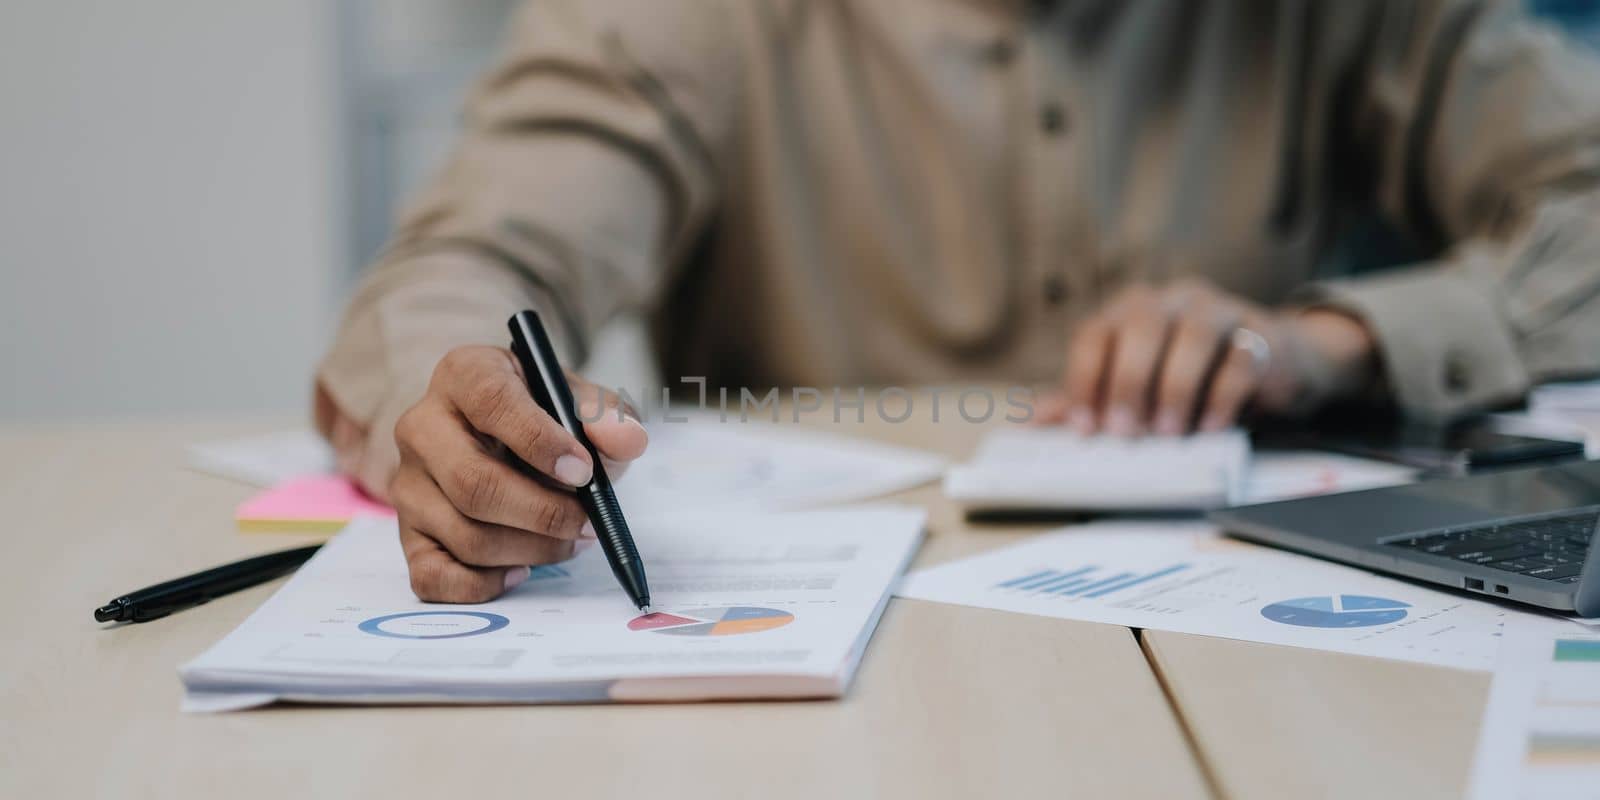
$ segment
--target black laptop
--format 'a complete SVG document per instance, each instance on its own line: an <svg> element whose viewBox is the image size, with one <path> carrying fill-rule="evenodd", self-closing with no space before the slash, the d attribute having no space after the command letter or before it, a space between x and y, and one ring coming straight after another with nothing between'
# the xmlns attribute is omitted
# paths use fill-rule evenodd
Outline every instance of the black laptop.
<svg viewBox="0 0 1600 800"><path fill-rule="evenodd" d="M1378 489L1233 508L1213 512L1211 518L1232 535L1366 568L1584 616L1600 616L1600 566L1595 566L1590 545L1600 514L1600 461L1582 461L1553 466L1506 471Z"/></svg>

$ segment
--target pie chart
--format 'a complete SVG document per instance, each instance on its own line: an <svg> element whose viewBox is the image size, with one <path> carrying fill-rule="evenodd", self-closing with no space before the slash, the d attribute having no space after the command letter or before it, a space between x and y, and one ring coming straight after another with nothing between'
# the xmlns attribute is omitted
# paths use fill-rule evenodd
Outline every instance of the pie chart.
<svg viewBox="0 0 1600 800"><path fill-rule="evenodd" d="M629 629L678 636L722 636L755 633L785 626L795 619L792 613L776 609L744 606L733 606L695 609L686 611L659 612L636 617L628 623Z"/></svg>
<svg viewBox="0 0 1600 800"><path fill-rule="evenodd" d="M1261 613L1266 619L1283 624L1305 627L1328 628L1347 628L1366 627L1393 623L1406 617L1409 604L1399 601L1372 596L1344 594L1340 595L1307 597L1276 602L1262 608Z"/></svg>

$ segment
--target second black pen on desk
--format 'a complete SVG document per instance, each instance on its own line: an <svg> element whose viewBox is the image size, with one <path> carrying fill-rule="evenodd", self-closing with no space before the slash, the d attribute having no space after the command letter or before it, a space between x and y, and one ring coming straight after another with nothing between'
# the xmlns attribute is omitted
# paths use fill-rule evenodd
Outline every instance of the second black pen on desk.
<svg viewBox="0 0 1600 800"><path fill-rule="evenodd" d="M507 320L512 338L512 351L521 365L528 387L536 402L576 439L589 455L593 466L593 476L587 484L575 488L577 496L595 530L598 541L615 576L633 604L642 611L650 611L650 596L644 567L612 486L596 449L585 433L572 393L541 320L536 312L524 309Z"/></svg>

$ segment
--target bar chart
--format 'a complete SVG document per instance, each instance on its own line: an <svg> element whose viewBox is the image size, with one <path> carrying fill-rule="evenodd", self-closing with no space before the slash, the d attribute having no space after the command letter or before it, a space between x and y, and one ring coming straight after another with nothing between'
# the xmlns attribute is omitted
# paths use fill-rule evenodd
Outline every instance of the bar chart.
<svg viewBox="0 0 1600 800"><path fill-rule="evenodd" d="M1176 563L1153 571L1145 572L1116 571L1109 574L1093 565L1069 569L1043 569L996 584L993 588L1023 593L1090 598L1102 598L1186 570L1192 565L1185 563Z"/></svg>

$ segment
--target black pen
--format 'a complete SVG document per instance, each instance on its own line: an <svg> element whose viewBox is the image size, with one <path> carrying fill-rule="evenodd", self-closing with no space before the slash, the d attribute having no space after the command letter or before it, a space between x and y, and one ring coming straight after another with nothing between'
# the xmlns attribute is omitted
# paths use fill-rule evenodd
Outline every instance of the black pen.
<svg viewBox="0 0 1600 800"><path fill-rule="evenodd" d="M119 597L93 611L97 622L146 622L192 606L202 604L221 596L250 587L293 571L306 562L321 548L320 544L263 555L224 565L148 587Z"/></svg>
<svg viewBox="0 0 1600 800"><path fill-rule="evenodd" d="M586 435L570 388L539 316L531 310L523 310L507 320L512 338L512 351L519 360L530 391L537 403L571 434L588 453L593 464L593 474L589 483L576 488L576 493L596 531L596 535L614 574L632 603L642 611L649 612L650 598L643 564L598 453Z"/></svg>

